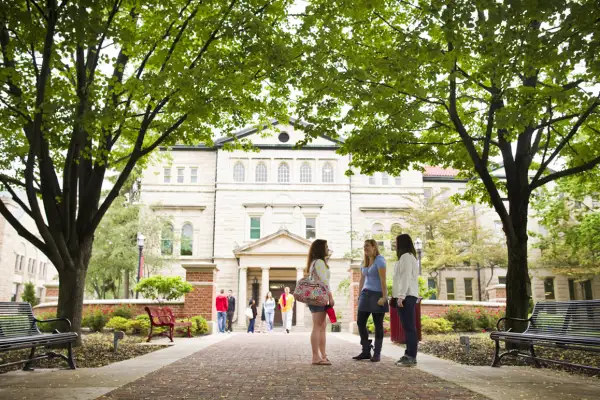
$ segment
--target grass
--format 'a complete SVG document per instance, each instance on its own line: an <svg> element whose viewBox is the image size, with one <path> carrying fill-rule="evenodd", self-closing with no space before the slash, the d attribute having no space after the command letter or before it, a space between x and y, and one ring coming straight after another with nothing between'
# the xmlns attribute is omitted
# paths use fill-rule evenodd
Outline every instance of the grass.
<svg viewBox="0 0 600 400"><path fill-rule="evenodd" d="M83 341L82 346L74 349L77 368L92 368L105 366L117 362L133 358L164 348L164 345L140 345L145 338L133 336L127 336L122 340L119 341L118 352L114 354L113 347L113 334L106 334L96 333L82 336ZM27 359L31 350L26 349L0 353L0 364ZM66 368L68 364L63 360L55 357L52 361L47 359L37 361L31 366L34 368ZM15 370L21 369L23 364L4 367L0 368L0 374ZM66 355L66 350L57 349L56 352L60 352ZM38 349L37 354L43 354L45 349Z"/></svg>
<svg viewBox="0 0 600 400"><path fill-rule="evenodd" d="M488 333L477 333L475 334L424 335L418 351L467 365L490 366L493 358L495 342L491 340ZM536 356L544 358L565 361L600 368L600 354L575 350L564 350L547 347L536 347ZM544 367L592 376L600 377L600 373L574 367L564 366L552 363L543 364ZM525 360L507 356L502 359L502 365L532 365ZM470 336L470 352L466 352L465 346L460 344L459 336Z"/></svg>

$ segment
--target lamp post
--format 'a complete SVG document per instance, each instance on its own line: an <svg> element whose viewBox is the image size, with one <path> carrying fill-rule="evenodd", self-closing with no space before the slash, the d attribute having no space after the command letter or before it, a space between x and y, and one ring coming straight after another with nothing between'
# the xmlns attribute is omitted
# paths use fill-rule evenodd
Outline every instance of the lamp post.
<svg viewBox="0 0 600 400"><path fill-rule="evenodd" d="M421 261L422 253L422 246L423 244L420 238L417 238L415 241L415 248L417 252L418 257L419 271L419 276L421 275L422 271Z"/></svg>
<svg viewBox="0 0 600 400"><path fill-rule="evenodd" d="M138 232L137 238L137 242L139 250L138 270L137 277L137 283L139 283L141 277L142 269L143 252L145 237L142 233ZM136 292L136 299L137 299L139 295L137 291Z"/></svg>

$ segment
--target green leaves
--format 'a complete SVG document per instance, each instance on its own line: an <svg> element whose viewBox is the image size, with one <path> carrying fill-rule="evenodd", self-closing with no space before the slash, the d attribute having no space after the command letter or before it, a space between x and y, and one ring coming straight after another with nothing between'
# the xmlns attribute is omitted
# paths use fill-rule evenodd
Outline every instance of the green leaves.
<svg viewBox="0 0 600 400"><path fill-rule="evenodd" d="M168 277L160 275L156 275L142 280L136 286L135 290L141 293L144 297L161 301L175 300L192 291L193 287L192 285L186 282L179 276L173 277Z"/></svg>

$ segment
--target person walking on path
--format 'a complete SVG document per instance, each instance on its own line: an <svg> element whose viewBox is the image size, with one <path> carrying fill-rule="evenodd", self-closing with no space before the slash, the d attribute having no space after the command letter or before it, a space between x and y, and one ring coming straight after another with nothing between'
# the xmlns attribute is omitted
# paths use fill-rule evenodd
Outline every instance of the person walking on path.
<svg viewBox="0 0 600 400"><path fill-rule="evenodd" d="M364 257L361 269L361 278L359 286L359 294L358 304L357 323L363 351L352 359L359 360L369 359L373 362L379 362L382 348L384 333L383 324L385 313L389 311L389 306L387 300L386 267L386 263L384 257L380 255L376 240L369 239L364 242ZM372 315L375 328L375 342L373 354L371 357L371 342L367 326L368 317Z"/></svg>
<svg viewBox="0 0 600 400"><path fill-rule="evenodd" d="M291 330L292 324L293 314L294 296L290 292L290 288L285 286L284 292L281 296L278 302L280 308L282 313L282 319L283 325L285 332L289 334Z"/></svg>
<svg viewBox="0 0 600 400"><path fill-rule="evenodd" d="M327 241L320 239L316 239L310 247L307 261L307 265L304 271L304 277L312 276L312 279L321 282L326 286L328 293L329 301L328 305L322 306L308 305L310 312L311 310L313 324L310 339L312 351L312 365L331 365L326 353L326 307L333 307L335 303L329 286L330 278L330 272L329 267L325 261L328 256L329 252Z"/></svg>
<svg viewBox="0 0 600 400"><path fill-rule="evenodd" d="M253 298L249 303L249 307L251 308L252 314L252 318L249 318L249 323L247 333L254 333L255 321L256 321L257 313L256 301Z"/></svg>
<svg viewBox="0 0 600 400"><path fill-rule="evenodd" d="M232 331L233 319L234 313L235 315L236 302L235 298L231 289L230 291L229 289L227 299L228 303L227 312L227 331L231 333Z"/></svg>
<svg viewBox="0 0 600 400"><path fill-rule="evenodd" d="M226 316L228 309L228 300L224 293L224 289L220 289L220 295L217 296L216 301L216 306L218 317L218 328L220 333L225 333L225 326Z"/></svg>
<svg viewBox="0 0 600 400"><path fill-rule="evenodd" d="M396 245L398 260L395 265L393 273L392 296L392 302L396 302L398 309L399 318L405 333L406 343L406 348L405 355L396 362L397 366L410 367L416 365L416 361L418 344L418 338L416 329L415 312L416 305L419 293L418 281L419 271L415 248L411 237L407 234L401 234L396 239Z"/></svg>
<svg viewBox="0 0 600 400"><path fill-rule="evenodd" d="M268 332L273 332L273 326L275 310L276 303L272 296L272 293L269 291L266 296L265 300L263 304L263 308Z"/></svg>

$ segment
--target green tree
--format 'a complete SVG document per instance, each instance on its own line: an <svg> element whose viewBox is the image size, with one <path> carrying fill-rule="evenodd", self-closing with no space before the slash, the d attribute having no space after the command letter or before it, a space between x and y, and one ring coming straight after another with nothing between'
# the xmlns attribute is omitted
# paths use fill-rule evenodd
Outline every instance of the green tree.
<svg viewBox="0 0 600 400"><path fill-rule="evenodd" d="M187 282L183 281L181 277L169 277L160 275L156 275L142 280L136 285L135 290L140 293L146 298L157 300L160 302L178 299L179 298L193 290L193 286Z"/></svg>
<svg viewBox="0 0 600 400"><path fill-rule="evenodd" d="M352 165L367 174L382 170L396 176L403 170L429 164L453 167L471 179L465 198L490 204L498 214L506 236L508 264L507 283L507 317L526 318L530 293L528 266L528 213L532 192L549 182L595 168L600 162L599 92L593 88L600 83L599 42L600 11L595 0L506 1L434 0L391 2L380 0L337 1L311 0L301 18L296 46L304 51L293 78L301 93L297 103L299 116L311 124L310 138L318 133L336 136L342 127L349 127L341 152L352 155ZM509 326L516 330L524 329L524 325L510 320Z"/></svg>
<svg viewBox="0 0 600 400"><path fill-rule="evenodd" d="M137 244L137 233L141 232L145 235L144 260L144 270L151 274L165 265L168 259L155 250L160 248L162 226L168 224L168 219L156 215L150 210L143 209L141 205L127 202L124 197L119 197L113 204L106 214L96 231L92 255L86 279L86 284L88 291L93 293L99 298L104 299L110 292L114 298L129 298L129 282L137 276L139 260L139 252Z"/></svg>
<svg viewBox="0 0 600 400"><path fill-rule="evenodd" d="M281 65L286 64L288 35L286 10L291 1L251 0L244 1L158 0L139 0L24 1L8 0L3 2L0 14L0 157L1 182L23 209L35 222L39 234L27 230L1 201L0 212L17 231L45 254L57 269L59 278L58 316L71 319L74 331L79 332L86 277L96 229L136 165L144 166L154 148L180 143L189 144L210 143L214 133L227 134L252 121L263 122L272 117L281 118L290 90L279 84L283 77ZM118 177L105 197L102 192L106 177L116 171ZM25 188L26 201L16 195L17 188Z"/></svg>
<svg viewBox="0 0 600 400"><path fill-rule="evenodd" d="M24 284L24 289L22 294L21 297L24 302L26 302L30 303L32 307L34 307L39 304L40 300L36 295L35 291L35 287L34 283L30 282L28 282Z"/></svg>

